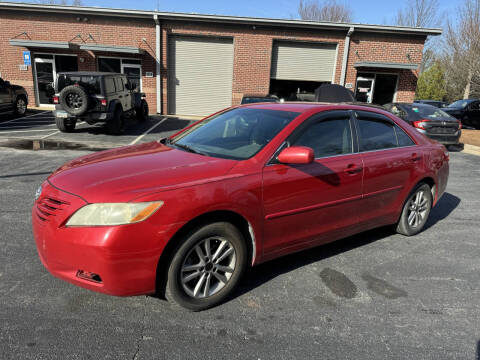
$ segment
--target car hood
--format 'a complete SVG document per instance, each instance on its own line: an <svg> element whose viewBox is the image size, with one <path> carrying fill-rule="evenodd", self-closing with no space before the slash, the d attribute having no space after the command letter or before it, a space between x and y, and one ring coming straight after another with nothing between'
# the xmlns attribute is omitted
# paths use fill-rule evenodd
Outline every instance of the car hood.
<svg viewBox="0 0 480 360"><path fill-rule="evenodd" d="M19 92L25 92L25 88L21 86L17 85L11 85L11 87L14 91Z"/></svg>
<svg viewBox="0 0 480 360"><path fill-rule="evenodd" d="M141 196L161 191L174 189L183 186L194 185L222 178L238 161L209 157L168 147L156 142L143 144L104 151L78 158L65 164L55 171L48 179L53 186L81 197L88 202L121 202L130 201Z"/></svg>

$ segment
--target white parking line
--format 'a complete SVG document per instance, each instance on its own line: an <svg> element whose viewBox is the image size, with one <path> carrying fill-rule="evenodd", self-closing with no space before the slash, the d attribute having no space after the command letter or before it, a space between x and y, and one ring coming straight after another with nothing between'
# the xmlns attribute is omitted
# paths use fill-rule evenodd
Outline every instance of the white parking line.
<svg viewBox="0 0 480 360"><path fill-rule="evenodd" d="M12 133L16 133L33 132L51 131L53 130L51 129L37 129L33 130L20 130L8 131L4 131L0 132L0 135Z"/></svg>
<svg viewBox="0 0 480 360"><path fill-rule="evenodd" d="M3 130L11 130L28 128L39 127L43 127L56 126L56 124L38 124L34 126L22 125L16 126L18 125L14 125L10 127L0 127L0 131Z"/></svg>
<svg viewBox="0 0 480 360"><path fill-rule="evenodd" d="M166 120L168 119L166 118L164 118L162 119L154 125L141 135L139 136L128 145L133 145L137 143L139 141L146 135L149 133L158 126Z"/></svg>
<svg viewBox="0 0 480 360"><path fill-rule="evenodd" d="M0 124L4 124L8 123L22 119L31 117L49 112L50 111L44 111L42 112L26 116L20 118L14 119L8 121L2 122L0 122Z"/></svg>
<svg viewBox="0 0 480 360"><path fill-rule="evenodd" d="M39 139L45 139L49 137L57 134L61 132L60 131L56 131L52 133L44 136ZM80 125L87 123L83 121L82 121L77 124Z"/></svg>

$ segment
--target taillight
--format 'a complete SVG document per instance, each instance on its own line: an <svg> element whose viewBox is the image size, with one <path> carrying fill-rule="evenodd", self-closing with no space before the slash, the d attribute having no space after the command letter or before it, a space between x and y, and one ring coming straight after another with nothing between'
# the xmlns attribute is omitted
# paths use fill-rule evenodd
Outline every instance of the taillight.
<svg viewBox="0 0 480 360"><path fill-rule="evenodd" d="M53 96L53 103L55 104L59 104L59 97L57 96Z"/></svg>
<svg viewBox="0 0 480 360"><path fill-rule="evenodd" d="M413 121L412 125L417 128L426 130L425 129L427 124L430 120L426 119L421 119L423 120Z"/></svg>
<svg viewBox="0 0 480 360"><path fill-rule="evenodd" d="M461 130L462 128L462 124L460 120L457 120L458 124L458 129Z"/></svg>
<svg viewBox="0 0 480 360"><path fill-rule="evenodd" d="M100 102L102 106L107 106L107 100L105 99L101 99Z"/></svg>

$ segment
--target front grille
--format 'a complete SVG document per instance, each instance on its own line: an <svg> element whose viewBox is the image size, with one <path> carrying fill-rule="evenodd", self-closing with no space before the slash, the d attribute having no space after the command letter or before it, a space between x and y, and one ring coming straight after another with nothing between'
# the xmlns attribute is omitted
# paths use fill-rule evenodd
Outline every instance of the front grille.
<svg viewBox="0 0 480 360"><path fill-rule="evenodd" d="M36 205L36 213L38 218L42 221L48 221L54 217L60 212L66 208L70 203L66 201L56 198L50 197L46 197L39 200Z"/></svg>
<svg viewBox="0 0 480 360"><path fill-rule="evenodd" d="M445 127L435 126L428 129L428 132L432 134L453 134L459 129L456 127Z"/></svg>

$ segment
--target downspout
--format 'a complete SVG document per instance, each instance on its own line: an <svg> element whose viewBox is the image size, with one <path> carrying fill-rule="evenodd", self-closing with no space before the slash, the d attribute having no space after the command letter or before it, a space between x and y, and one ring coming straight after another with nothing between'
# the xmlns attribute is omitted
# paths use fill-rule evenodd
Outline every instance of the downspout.
<svg viewBox="0 0 480 360"><path fill-rule="evenodd" d="M157 108L156 112L160 115L162 111L161 96L161 78L160 74L161 66L160 60L161 48L161 33L160 22L157 14L153 14L153 18L155 22L156 32L156 52L155 56L156 64L156 100Z"/></svg>
<svg viewBox="0 0 480 360"><path fill-rule="evenodd" d="M342 63L341 76L340 81L340 85L345 86L345 82L346 74L348 59L350 43L351 37L354 32L354 26L350 27L345 38L344 52L343 54Z"/></svg>

